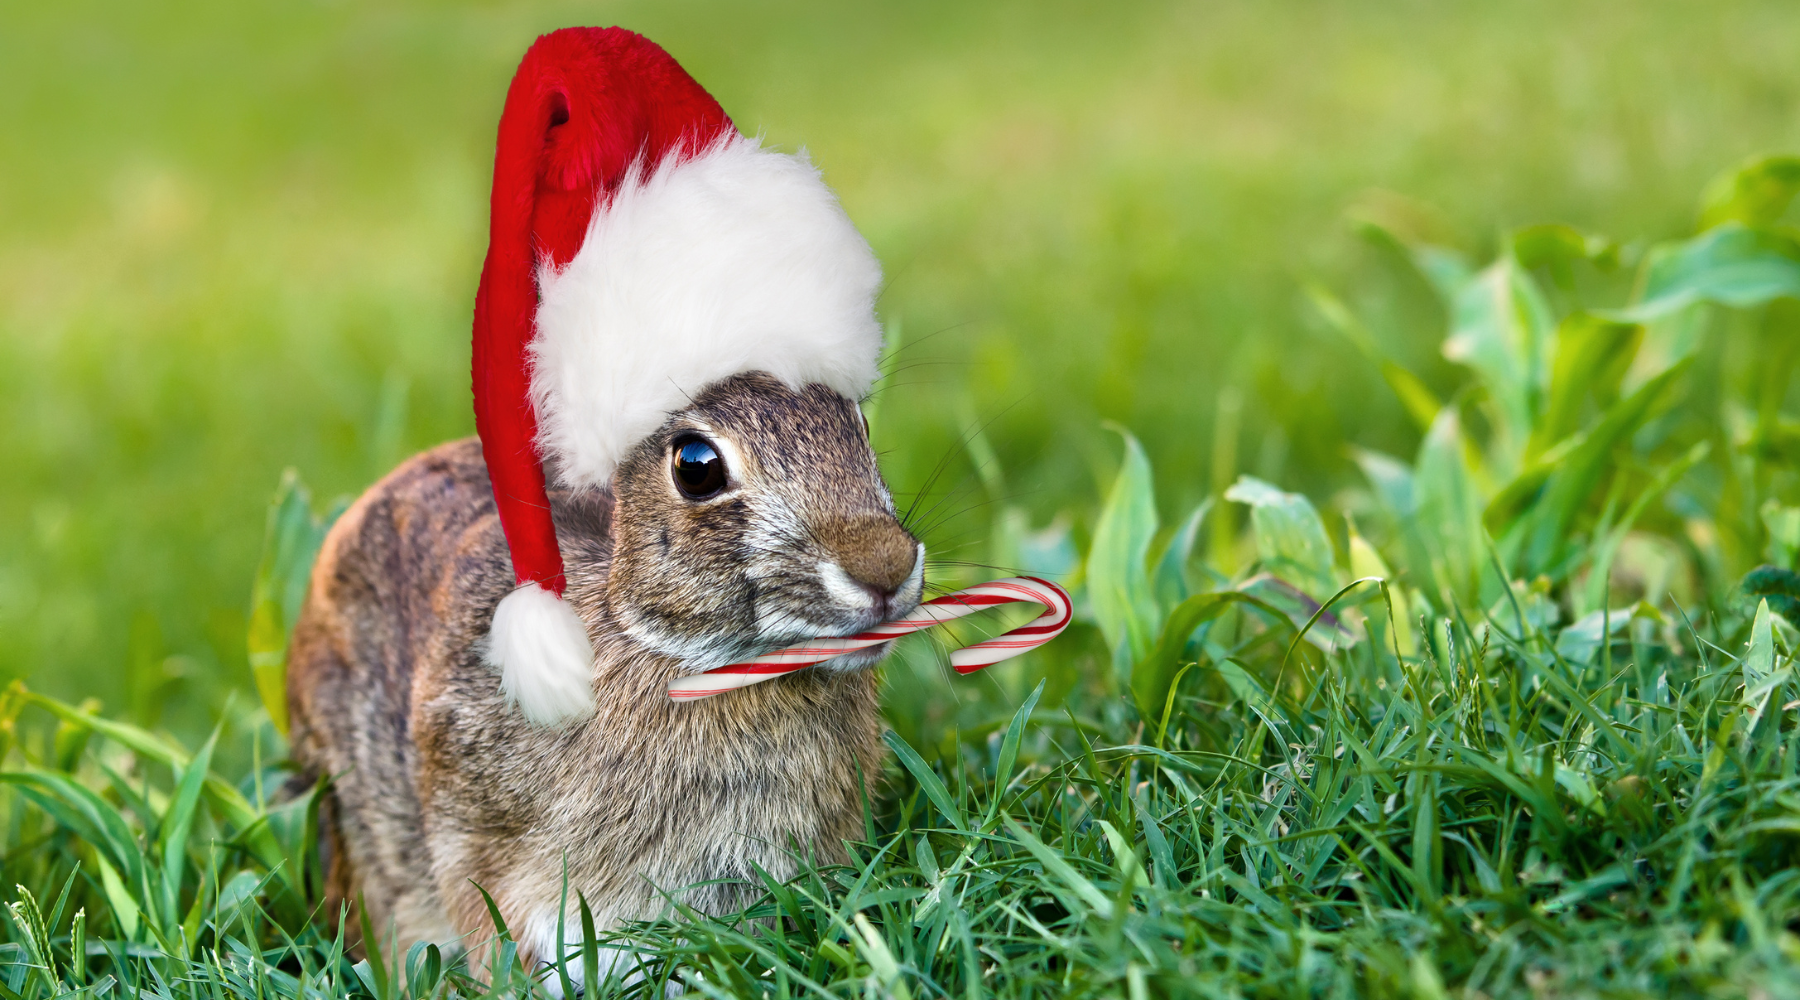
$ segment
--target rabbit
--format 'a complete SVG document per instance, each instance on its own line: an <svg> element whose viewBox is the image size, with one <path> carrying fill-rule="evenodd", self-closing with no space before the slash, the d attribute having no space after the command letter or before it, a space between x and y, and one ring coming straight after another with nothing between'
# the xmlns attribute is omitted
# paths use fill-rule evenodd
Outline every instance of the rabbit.
<svg viewBox="0 0 1800 1000"><path fill-rule="evenodd" d="M324 541L290 648L291 751L307 779L329 777L320 820L328 912L361 899L380 938L469 948L477 960L495 930L480 890L490 894L529 969L556 961L559 900L566 896L565 927L578 928L578 892L602 929L665 912L665 893L704 912L728 913L748 902L758 866L779 880L795 873L797 856L842 861L883 761L875 666L885 645L715 699L675 704L664 693L671 677L820 635L853 633L913 610L923 590L924 547L903 525L878 469L858 403L832 389L749 371L712 382L626 455L604 489L549 491L572 604L593 646L593 715L558 727L534 725L511 706L482 650L490 618L515 581L479 441L453 441L410 459L369 490L337 521Z"/></svg>
<svg viewBox="0 0 1800 1000"><path fill-rule="evenodd" d="M476 436L414 457L366 492L327 533L289 646L290 749L304 779L327 782L321 817L328 913L359 901L381 939L468 949L477 972L495 933L489 896L528 969L558 959L558 926L580 926L568 906L585 897L600 930L662 913L671 899L712 914L740 908L761 870L780 879L796 871L796 857L842 859L882 760L875 666L887 643L712 700L672 702L670 681L817 637L852 635L913 611L924 588L924 547L903 524L879 472L859 403L878 377L880 264L810 160L742 135L715 100L659 46L622 28L566 28L538 38L514 75L499 122L487 253L474 303L472 367Z"/></svg>

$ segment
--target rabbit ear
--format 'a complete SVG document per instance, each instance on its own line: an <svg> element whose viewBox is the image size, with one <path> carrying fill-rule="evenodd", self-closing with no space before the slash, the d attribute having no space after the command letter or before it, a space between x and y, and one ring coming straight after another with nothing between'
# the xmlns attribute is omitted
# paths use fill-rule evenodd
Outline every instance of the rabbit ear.
<svg viewBox="0 0 1800 1000"><path fill-rule="evenodd" d="M530 387L531 349L539 300L535 271L541 262L554 268L567 263L580 249L598 199L617 185L640 157L661 157L673 150L701 147L732 127L722 110L665 52L640 36L618 29L567 29L541 37L527 53L509 89L497 136L489 247L476 300L472 352L473 393L478 431L519 588L500 603L489 639L487 658L502 670L504 688L532 721L553 722L590 712L592 651L575 611L561 600L566 581L547 494Z"/></svg>

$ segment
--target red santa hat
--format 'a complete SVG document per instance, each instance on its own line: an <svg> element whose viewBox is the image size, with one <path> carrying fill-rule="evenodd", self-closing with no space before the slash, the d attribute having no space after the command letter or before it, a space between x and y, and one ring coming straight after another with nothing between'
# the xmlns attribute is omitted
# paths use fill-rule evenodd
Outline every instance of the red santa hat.
<svg viewBox="0 0 1800 1000"><path fill-rule="evenodd" d="M745 371L767 371L794 387L819 382L855 400L866 393L875 376L882 335L872 309L881 271L871 251L804 154L782 154L740 134L718 104L660 46L623 29L569 28L541 36L528 51L509 89L498 131L489 246L474 310L473 383L477 426L519 587L499 603L487 642L486 659L501 670L503 691L534 722L550 724L591 712L593 655L585 628L564 599L564 568L546 493L547 475L575 490L604 486L621 457L710 382Z"/></svg>

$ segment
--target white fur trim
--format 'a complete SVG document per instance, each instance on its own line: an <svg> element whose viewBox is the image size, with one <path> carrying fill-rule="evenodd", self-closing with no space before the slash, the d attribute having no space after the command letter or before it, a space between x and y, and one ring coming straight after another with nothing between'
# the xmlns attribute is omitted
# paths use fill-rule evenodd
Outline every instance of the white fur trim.
<svg viewBox="0 0 1800 1000"><path fill-rule="evenodd" d="M504 597L496 608L484 654L484 661L501 671L501 688L509 704L516 704L527 720L540 725L553 725L591 714L594 707L592 685L594 656L587 631L570 604L535 583L528 583Z"/></svg>
<svg viewBox="0 0 1800 1000"><path fill-rule="evenodd" d="M667 159L646 177L635 171L610 200L599 203L581 249L564 269L540 268L531 389L542 450L555 456L561 482L575 488L603 485L624 454L709 383L741 372L764 370L796 388L815 381L858 400L876 378L882 333L872 308L880 283L880 265L808 158L775 152L734 133L694 159Z"/></svg>

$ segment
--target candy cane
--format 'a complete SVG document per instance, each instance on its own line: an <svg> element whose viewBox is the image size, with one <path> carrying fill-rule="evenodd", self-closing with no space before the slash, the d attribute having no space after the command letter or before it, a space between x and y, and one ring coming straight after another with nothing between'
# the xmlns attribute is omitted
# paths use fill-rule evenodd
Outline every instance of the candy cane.
<svg viewBox="0 0 1800 1000"><path fill-rule="evenodd" d="M1072 603L1067 593L1054 583L1029 576L994 581L925 601L909 615L849 637L824 637L765 654L749 661L674 679L667 688L671 700L698 700L762 682L832 658L1004 604L1025 602L1043 605L1045 612L1025 625L997 637L951 652L951 666L960 674L967 674L1019 655L1052 640L1066 628L1072 616Z"/></svg>

